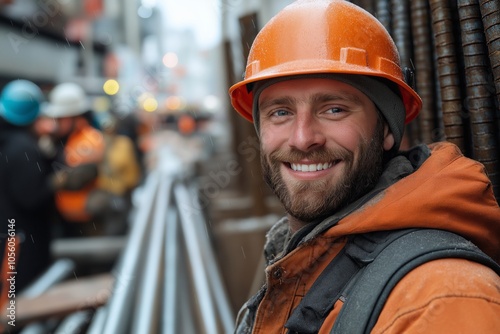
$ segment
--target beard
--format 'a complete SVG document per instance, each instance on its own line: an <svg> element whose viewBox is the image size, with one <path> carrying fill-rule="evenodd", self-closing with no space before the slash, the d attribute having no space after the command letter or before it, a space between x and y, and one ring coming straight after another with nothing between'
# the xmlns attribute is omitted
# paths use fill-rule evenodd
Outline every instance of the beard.
<svg viewBox="0 0 500 334"><path fill-rule="evenodd" d="M313 151L305 152L296 149L286 150L276 150L267 155L261 150L261 162L264 179L281 202L288 214L305 223L309 223L323 219L353 202L368 192L375 186L383 171L383 122L379 121L373 138L369 141L362 141L358 147L359 155L359 161L354 161L354 153L343 148L327 149L323 147ZM341 160L344 164L336 180L326 179L308 181L300 180L290 180L286 183L280 171L284 162L299 161L303 159L325 162Z"/></svg>

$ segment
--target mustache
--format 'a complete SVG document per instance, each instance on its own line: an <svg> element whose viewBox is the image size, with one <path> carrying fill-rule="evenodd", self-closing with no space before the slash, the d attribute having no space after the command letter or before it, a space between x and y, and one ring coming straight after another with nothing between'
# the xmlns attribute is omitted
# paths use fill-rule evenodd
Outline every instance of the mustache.
<svg viewBox="0 0 500 334"><path fill-rule="evenodd" d="M308 160L312 161L325 162L337 160L343 160L348 161L352 159L352 153L347 150L342 148L334 149L329 149L322 147L317 149L306 152L299 150L293 148L284 150L278 150L273 152L269 154L269 158L273 161L288 162L295 162L303 160Z"/></svg>

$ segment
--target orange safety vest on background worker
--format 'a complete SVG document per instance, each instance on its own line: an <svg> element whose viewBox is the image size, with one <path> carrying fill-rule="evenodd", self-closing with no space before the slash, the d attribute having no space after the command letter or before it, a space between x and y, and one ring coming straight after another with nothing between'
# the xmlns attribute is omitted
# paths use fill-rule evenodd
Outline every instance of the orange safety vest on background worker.
<svg viewBox="0 0 500 334"><path fill-rule="evenodd" d="M104 142L102 133L98 130L92 127L86 121L78 123L74 132L70 135L64 148L65 162L67 166L72 167L89 163L95 163L99 164L102 161L104 153ZM56 206L62 217L68 221L82 223L87 222L92 218L86 209L86 205L89 194L97 187L97 179L80 190L72 191L64 190L56 193Z"/></svg>

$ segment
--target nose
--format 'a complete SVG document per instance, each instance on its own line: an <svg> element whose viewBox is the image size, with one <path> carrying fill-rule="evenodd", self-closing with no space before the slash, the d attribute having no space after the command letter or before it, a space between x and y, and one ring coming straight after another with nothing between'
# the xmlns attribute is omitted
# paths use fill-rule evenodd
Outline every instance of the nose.
<svg viewBox="0 0 500 334"><path fill-rule="evenodd" d="M324 145L325 145L326 139L319 120L314 117L310 112L298 112L292 126L292 130L288 142L290 146L304 152L315 149Z"/></svg>

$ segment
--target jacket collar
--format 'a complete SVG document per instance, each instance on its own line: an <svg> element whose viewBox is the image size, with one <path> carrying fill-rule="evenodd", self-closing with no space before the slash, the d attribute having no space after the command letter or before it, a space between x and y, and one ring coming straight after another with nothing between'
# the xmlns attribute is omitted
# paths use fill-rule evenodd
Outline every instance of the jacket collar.
<svg viewBox="0 0 500 334"><path fill-rule="evenodd" d="M407 151L402 151L388 162L378 182L372 190L357 200L323 220L315 224L313 223L305 226L294 234L292 236L288 226L288 219L284 217L274 225L267 235L267 241L264 250L268 264L273 263L287 254L301 244L310 240L335 225L342 219L360 208L383 191L398 181L416 171L430 155L431 152L428 146L421 144Z"/></svg>

